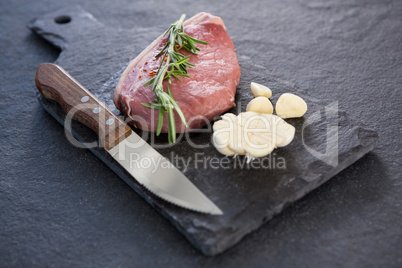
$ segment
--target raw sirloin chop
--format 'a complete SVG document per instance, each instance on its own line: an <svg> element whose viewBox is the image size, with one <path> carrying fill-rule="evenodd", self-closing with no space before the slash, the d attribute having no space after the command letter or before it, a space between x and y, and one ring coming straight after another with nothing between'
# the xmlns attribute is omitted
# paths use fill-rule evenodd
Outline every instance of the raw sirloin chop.
<svg viewBox="0 0 402 268"><path fill-rule="evenodd" d="M204 12L196 15L185 22L185 32L190 36L208 43L208 45L197 44L200 50L196 56L181 49L179 53L190 56L190 62L196 66L188 69L188 75L192 78L182 77L182 83L173 77L171 88L172 94L184 114L188 124L188 128L183 124L179 116L175 113L176 132L184 132L203 127L206 123L234 106L234 96L240 80L240 68L232 40L228 35L224 24L221 18ZM155 132L158 124L158 110L145 107L140 103L148 103L154 101L155 95L151 90L151 85L144 87L142 86L156 74L162 56L155 58L163 47L168 37L161 36L153 42L138 56L130 63L122 75L115 90L114 103L121 112L133 120L132 124L143 130ZM168 120L164 119L162 132L168 132ZM164 90L168 85L168 81L164 80Z"/></svg>

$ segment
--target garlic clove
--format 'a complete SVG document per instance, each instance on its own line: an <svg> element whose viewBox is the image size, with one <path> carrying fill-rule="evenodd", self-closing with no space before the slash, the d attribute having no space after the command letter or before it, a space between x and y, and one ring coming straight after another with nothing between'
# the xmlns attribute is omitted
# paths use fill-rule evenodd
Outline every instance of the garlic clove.
<svg viewBox="0 0 402 268"><path fill-rule="evenodd" d="M245 147L244 133L244 129L241 125L236 122L234 125L232 134L231 139L229 143L229 149L240 155L244 155L246 152L244 147Z"/></svg>
<svg viewBox="0 0 402 268"><path fill-rule="evenodd" d="M282 118L295 118L303 116L306 112L307 110L307 105L305 101L300 97L294 94L290 93L283 93L279 98L276 104L275 108L277 115L281 117Z"/></svg>
<svg viewBox="0 0 402 268"><path fill-rule="evenodd" d="M222 120L216 121L213 126L214 134L213 132L212 142L213 144L220 153L226 155L233 155L234 153L233 151L229 149L229 144L233 130L233 121L237 117L233 114L228 113L223 116L222 115Z"/></svg>
<svg viewBox="0 0 402 268"><path fill-rule="evenodd" d="M222 132L216 131L218 132L214 132L213 137L213 144L218 151L219 152L224 155L232 155L235 153L229 148L230 134L226 132Z"/></svg>
<svg viewBox="0 0 402 268"><path fill-rule="evenodd" d="M250 85L252 94L256 97L263 97L270 98L272 95L272 91L267 87L257 83L253 82L252 81Z"/></svg>
<svg viewBox="0 0 402 268"><path fill-rule="evenodd" d="M269 114L265 114L261 117L260 124L261 124L260 128L265 128L270 130L263 134L267 140L270 139L272 144L273 144L277 147L283 147L289 144L293 140L295 133L295 127L291 125L284 120L278 116Z"/></svg>
<svg viewBox="0 0 402 268"><path fill-rule="evenodd" d="M276 131L275 129L276 137L276 146L278 147L282 147L286 146L291 143L294 138L295 134L295 127L289 124L282 119L281 120L276 126Z"/></svg>
<svg viewBox="0 0 402 268"><path fill-rule="evenodd" d="M272 145L268 143L267 143L263 145L258 145L258 146L254 144L250 145L248 145L244 148L246 148L246 154L250 155L248 156L254 158L259 157L263 157L269 154L273 151L275 147Z"/></svg>
<svg viewBox="0 0 402 268"><path fill-rule="evenodd" d="M269 99L268 99L265 97L256 97L248 103L246 110L248 112L252 111L253 112L265 114L272 114L273 112L273 106Z"/></svg>

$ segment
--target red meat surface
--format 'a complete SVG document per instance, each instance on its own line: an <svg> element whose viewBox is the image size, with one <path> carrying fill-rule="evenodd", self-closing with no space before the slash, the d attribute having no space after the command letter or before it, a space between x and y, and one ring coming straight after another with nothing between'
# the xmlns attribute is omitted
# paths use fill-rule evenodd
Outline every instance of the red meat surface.
<svg viewBox="0 0 402 268"><path fill-rule="evenodd" d="M185 22L185 32L195 38L207 42L208 45L197 44L200 50L196 56L181 49L180 53L191 56L189 61L196 66L187 70L190 78L182 77L182 82L172 77L171 91L174 98L182 110L188 124L187 129L175 112L176 132L184 132L203 127L209 121L231 108L235 106L234 98L240 79L240 68L233 43L228 34L221 18L203 12L196 15ZM114 94L114 103L120 111L131 119L131 124L141 129L155 132L157 128L159 111L143 106L142 103L154 102L155 94L151 90L151 85L143 87L146 82L153 77L159 66L161 58L154 58L162 49L167 38L160 36L129 64L120 79ZM168 120L165 116L162 132L168 132ZM167 80L163 82L165 90L168 84Z"/></svg>

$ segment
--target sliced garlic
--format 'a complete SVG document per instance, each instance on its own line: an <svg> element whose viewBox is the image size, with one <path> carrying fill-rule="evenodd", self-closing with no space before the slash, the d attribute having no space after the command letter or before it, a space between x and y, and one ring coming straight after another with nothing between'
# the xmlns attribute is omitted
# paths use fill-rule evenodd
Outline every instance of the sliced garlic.
<svg viewBox="0 0 402 268"><path fill-rule="evenodd" d="M251 90L252 94L256 97L263 97L270 98L272 95L272 91L267 87L257 83L253 82L251 82L250 87L251 85Z"/></svg>
<svg viewBox="0 0 402 268"><path fill-rule="evenodd" d="M273 151L275 147L280 147L288 145L293 140L295 132L295 128L276 115L268 114L263 114L252 112L244 112L236 116L233 114L226 114L222 116L222 120L215 122L213 129L213 143L219 152L225 155L245 155L249 158L262 157L267 155Z"/></svg>
<svg viewBox="0 0 402 268"><path fill-rule="evenodd" d="M256 97L248 103L246 110L248 112L250 111L258 113L268 114L272 114L273 112L273 106L269 99L268 99L265 97Z"/></svg>
<svg viewBox="0 0 402 268"><path fill-rule="evenodd" d="M290 93L283 93L279 98L276 104L275 108L277 115L281 117L282 118L294 118L303 116L306 113L307 109L307 105L305 101L300 97L294 94Z"/></svg>

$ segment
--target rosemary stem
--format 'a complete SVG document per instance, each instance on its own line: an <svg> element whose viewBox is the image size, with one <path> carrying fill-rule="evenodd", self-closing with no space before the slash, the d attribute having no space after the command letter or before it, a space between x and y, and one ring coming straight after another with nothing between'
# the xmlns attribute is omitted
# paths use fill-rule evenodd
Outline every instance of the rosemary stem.
<svg viewBox="0 0 402 268"><path fill-rule="evenodd" d="M176 128L174 111L177 113L183 123L187 128L187 123L184 114L173 97L169 85L167 88L167 92L164 91L163 82L167 78L170 85L172 81L172 77L182 81L178 76L190 77L187 73L187 68L191 68L195 65L188 62L190 56L185 56L177 51L183 48L186 51L196 55L199 50L195 45L195 44L199 43L207 46L206 42L193 38L185 34L184 29L184 21L187 15L183 14L178 21L172 24L165 33L164 36L168 34L168 39L160 52L155 57L157 58L162 55L159 67L155 77L151 79L143 85L144 87L152 84L151 90L155 93L156 97L155 102L151 102L148 104L143 103L144 106L159 110L159 114L157 131L157 135L159 135L163 126L163 119L165 116L165 112L167 113L168 127L168 137L169 143L174 143L176 140Z"/></svg>
<svg viewBox="0 0 402 268"><path fill-rule="evenodd" d="M169 52L166 56L166 64L162 70L161 77L161 78L158 82L158 86L161 88L163 88L163 81L166 74L168 70L168 66L170 62L170 59ZM163 58L162 61L164 60ZM169 49L170 51L170 48Z"/></svg>
<svg viewBox="0 0 402 268"><path fill-rule="evenodd" d="M185 19L186 15L187 14L182 14L182 15L179 20L179 25L183 26L182 25Z"/></svg>

